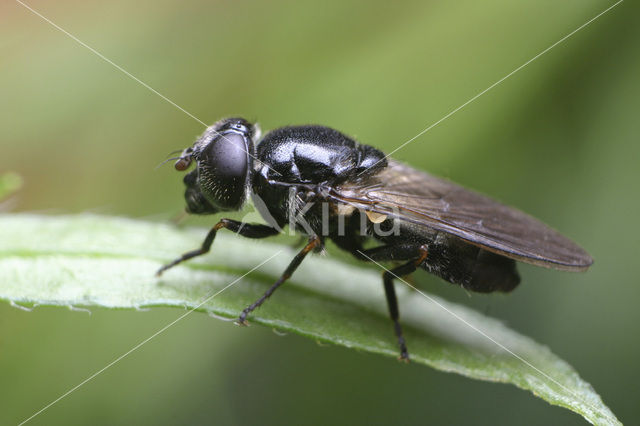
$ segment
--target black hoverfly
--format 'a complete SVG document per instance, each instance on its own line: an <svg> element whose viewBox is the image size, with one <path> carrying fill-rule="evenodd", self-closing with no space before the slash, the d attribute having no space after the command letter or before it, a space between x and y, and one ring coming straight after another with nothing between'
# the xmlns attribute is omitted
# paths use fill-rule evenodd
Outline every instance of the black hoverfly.
<svg viewBox="0 0 640 426"><path fill-rule="evenodd" d="M246 324L246 317L258 307L285 281L291 276L309 252L321 250L327 238L360 260L402 262L382 276L390 316L393 321L402 359L407 360L409 356L402 332L393 281L395 276L405 276L420 268L471 291L482 292L511 292L520 282L515 260L540 266L570 271L584 271L594 262L586 252L570 240L532 217L448 181L434 177L388 158L380 151L368 145L360 144L337 130L317 125L291 126L276 129L260 138L258 127L241 118L228 118L214 124L176 159L175 168L183 172L195 161L196 167L184 176L187 213L208 214L239 210L250 196L268 224L251 224L222 218L210 231L199 249L188 252L159 270L158 274L183 261L208 252L219 229L225 228L246 238L262 238L278 235L286 225L309 237L308 242L294 258L278 280L255 302L243 310L238 319L238 324ZM368 247L373 240L378 246Z"/></svg>

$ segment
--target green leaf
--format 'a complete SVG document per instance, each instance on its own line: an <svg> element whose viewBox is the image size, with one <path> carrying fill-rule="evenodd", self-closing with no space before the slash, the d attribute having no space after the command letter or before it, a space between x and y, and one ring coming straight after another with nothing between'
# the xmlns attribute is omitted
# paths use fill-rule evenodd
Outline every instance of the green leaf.
<svg viewBox="0 0 640 426"><path fill-rule="evenodd" d="M211 253L169 270L160 278L154 277L154 271L181 252L198 247L206 232L201 229L179 229L167 225L119 218L85 215L54 217L27 215L0 215L0 298L19 306L52 305L75 307L136 308L159 306L187 307L230 318L235 318L243 308L258 298L285 268L295 253L295 248L262 241L257 242L221 232ZM620 424L591 387L566 363L544 346L509 329L500 322L467 308L398 285L402 319L413 362L483 380L510 383L529 391L552 404L565 407L578 413L594 424ZM273 298L249 318L252 322L351 348L397 357L398 350L386 309L379 273L319 256L311 256ZM206 300L273 255L272 259L216 296Z"/></svg>

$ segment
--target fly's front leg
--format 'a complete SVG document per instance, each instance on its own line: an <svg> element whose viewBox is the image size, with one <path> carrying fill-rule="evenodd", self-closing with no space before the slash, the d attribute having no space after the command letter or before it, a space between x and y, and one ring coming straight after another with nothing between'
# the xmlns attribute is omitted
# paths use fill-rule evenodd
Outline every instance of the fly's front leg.
<svg viewBox="0 0 640 426"><path fill-rule="evenodd" d="M364 260L375 261L404 260L410 259L408 262L391 270L385 270L383 273L383 281L390 317L394 323L394 329L400 349L400 360L409 362L409 355L399 319L399 313L398 304L393 281L395 277L402 277L410 274L416 270L427 258L428 252L426 245L419 246L413 245L400 245L398 246L384 246L354 253L358 257Z"/></svg>
<svg viewBox="0 0 640 426"><path fill-rule="evenodd" d="M249 314L264 303L275 291L283 283L291 276L301 263L309 252L317 248L322 246L322 240L317 236L311 236L309 241L301 251L295 256L279 279L255 302L243 310L238 319L236 324L243 325L247 325L246 319Z"/></svg>
<svg viewBox="0 0 640 426"><path fill-rule="evenodd" d="M251 238L264 238L277 235L279 232L278 230L269 226L261 224L249 224L230 219L221 219L208 233L200 248L185 253L180 257L169 263L163 266L156 272L156 276L160 276L164 271L182 262L192 258L209 252L211 246L214 240L218 230L225 228L244 237Z"/></svg>

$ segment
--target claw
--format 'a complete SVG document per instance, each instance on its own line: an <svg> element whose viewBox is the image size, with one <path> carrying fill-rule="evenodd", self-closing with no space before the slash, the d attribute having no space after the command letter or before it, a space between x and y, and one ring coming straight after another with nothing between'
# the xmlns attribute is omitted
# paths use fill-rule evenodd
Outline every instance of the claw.
<svg viewBox="0 0 640 426"><path fill-rule="evenodd" d="M408 354L402 354L396 359L399 359L397 360L406 364L409 364L410 362L410 360Z"/></svg>
<svg viewBox="0 0 640 426"><path fill-rule="evenodd" d="M239 326L248 326L250 325L248 321L246 321L246 319L239 318L238 320L233 323Z"/></svg>

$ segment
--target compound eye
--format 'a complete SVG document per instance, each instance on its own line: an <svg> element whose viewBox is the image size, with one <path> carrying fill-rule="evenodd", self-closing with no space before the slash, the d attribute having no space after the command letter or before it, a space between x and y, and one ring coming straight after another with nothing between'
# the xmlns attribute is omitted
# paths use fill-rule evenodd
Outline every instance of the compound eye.
<svg viewBox="0 0 640 426"><path fill-rule="evenodd" d="M244 181L248 168L248 164L245 139L242 135L231 133L227 133L221 135L210 144L205 151L202 159L205 165L209 166L218 179L224 180L238 178Z"/></svg>
<svg viewBox="0 0 640 426"><path fill-rule="evenodd" d="M228 132L222 134L211 142L202 151L198 159L198 169L201 189L212 205L221 210L236 210L240 208L246 197L247 185L247 177L249 173L250 162L249 161L247 141L243 136L234 132Z"/></svg>

